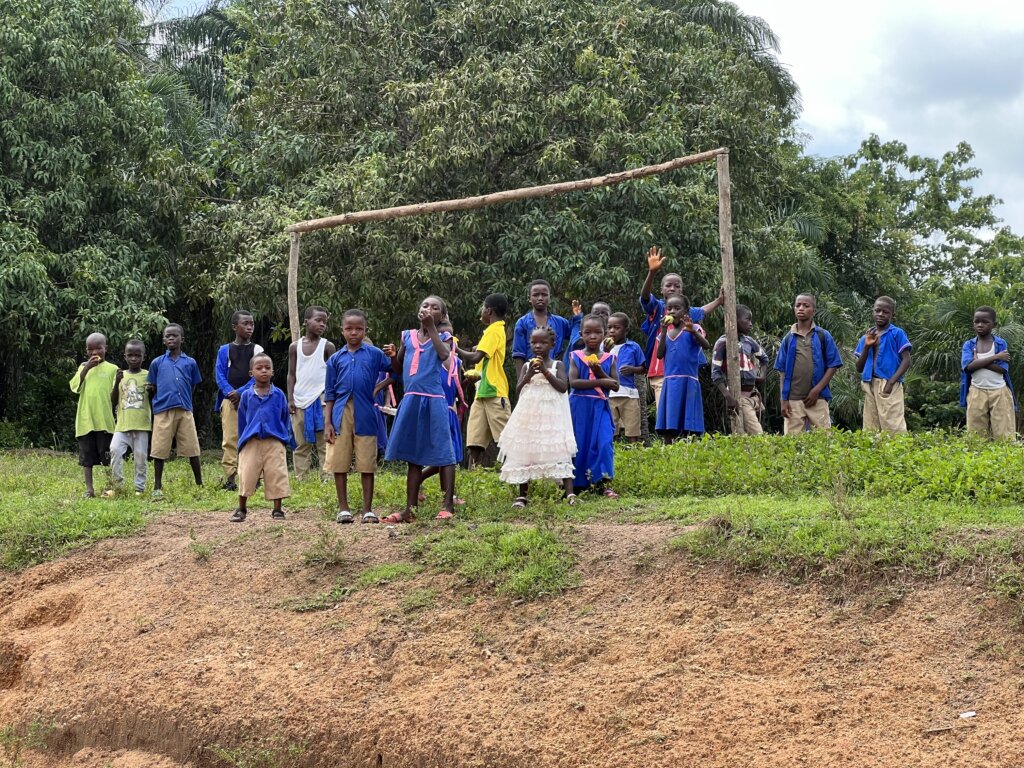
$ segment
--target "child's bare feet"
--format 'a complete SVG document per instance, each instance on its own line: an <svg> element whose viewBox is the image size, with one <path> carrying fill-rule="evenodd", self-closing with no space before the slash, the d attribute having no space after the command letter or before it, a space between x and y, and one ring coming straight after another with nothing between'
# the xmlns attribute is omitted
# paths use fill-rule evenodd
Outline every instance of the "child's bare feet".
<svg viewBox="0 0 1024 768"><path fill-rule="evenodd" d="M415 520L415 516L412 510L407 508L404 512L397 512L387 516L380 521L381 523L388 524L410 523Z"/></svg>

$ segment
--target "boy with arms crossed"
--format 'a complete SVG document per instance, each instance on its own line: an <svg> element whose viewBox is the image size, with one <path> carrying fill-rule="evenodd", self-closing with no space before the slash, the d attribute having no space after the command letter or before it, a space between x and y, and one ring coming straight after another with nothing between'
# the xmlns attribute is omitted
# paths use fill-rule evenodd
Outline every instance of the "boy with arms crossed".
<svg viewBox="0 0 1024 768"><path fill-rule="evenodd" d="M966 408L967 429L990 439L1013 439L1015 435L1015 403L1009 373L1009 363L1010 357L1006 341L992 333L996 323L996 312L990 305L976 308L973 318L973 326L977 336L965 342L962 348L960 406Z"/></svg>

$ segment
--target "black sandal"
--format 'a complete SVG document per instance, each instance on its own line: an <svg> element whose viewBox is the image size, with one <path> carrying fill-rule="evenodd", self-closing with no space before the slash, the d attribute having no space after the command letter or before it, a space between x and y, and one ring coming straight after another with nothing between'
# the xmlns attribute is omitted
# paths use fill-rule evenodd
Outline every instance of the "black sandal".
<svg viewBox="0 0 1024 768"><path fill-rule="evenodd" d="M240 508L237 508L234 512L230 518L230 522L245 522L247 515L247 511Z"/></svg>
<svg viewBox="0 0 1024 768"><path fill-rule="evenodd" d="M272 512L272 519L281 519L285 518L285 512L280 509L274 509Z"/></svg>

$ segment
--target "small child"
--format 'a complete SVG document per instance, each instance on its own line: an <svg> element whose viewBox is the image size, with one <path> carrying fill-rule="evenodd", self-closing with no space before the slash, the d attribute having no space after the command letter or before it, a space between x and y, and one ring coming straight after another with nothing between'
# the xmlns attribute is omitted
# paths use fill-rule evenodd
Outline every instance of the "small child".
<svg viewBox="0 0 1024 768"><path fill-rule="evenodd" d="M662 321L666 329L663 340L658 349L658 355L663 358L664 384L657 411L656 430L665 437L667 442L673 442L681 436L698 436L704 433L704 422L702 393L698 375L700 367L706 364L705 352L710 346L703 329L692 321L689 312L690 308L688 298L681 294L674 294L665 301L665 315Z"/></svg>
<svg viewBox="0 0 1024 768"><path fill-rule="evenodd" d="M365 341L367 326L365 314L359 309L348 309L342 317L342 334L347 344L332 355L327 364L324 396L326 401L324 417L327 448L324 470L334 475L338 507L336 522L346 524L354 522L347 497L347 475L355 463L355 470L360 473L362 490L362 523L376 523L380 521L372 509L377 461L377 410L374 403L374 391L379 375L392 371L393 347L390 355Z"/></svg>
<svg viewBox="0 0 1024 768"><path fill-rule="evenodd" d="M95 497L93 477L93 467L97 465L108 466L110 459L110 448L115 425L111 403L111 395L118 370L117 366L105 360L107 345L107 340L104 334L96 332L89 335L86 340L86 361L80 365L69 383L71 391L79 396L76 413L75 432L79 445L79 463L83 469L86 498Z"/></svg>
<svg viewBox="0 0 1024 768"><path fill-rule="evenodd" d="M740 377L741 394L738 399L728 388L728 375L726 335L722 335L715 344L712 355L711 378L725 400L729 414L732 435L759 435L764 433L760 421L760 414L763 409L763 402L758 388L764 384L768 362L768 357L761 346L750 334L752 327L752 311L744 305L737 305L736 313L739 349Z"/></svg>
<svg viewBox="0 0 1024 768"><path fill-rule="evenodd" d="M215 367L215 374L218 390L214 411L220 414L222 430L222 465L224 472L223 490L237 491L236 477L238 464L238 407L241 393L253 384L250 372L252 358L264 350L261 346L253 343L254 321L252 314L244 310L236 310L231 317L231 327L235 337L232 342L222 345L218 351Z"/></svg>
<svg viewBox="0 0 1024 768"><path fill-rule="evenodd" d="M111 398L117 414L115 432L111 445L111 466L114 485L118 487L122 484L124 458L128 450L132 452L134 468L134 484L136 495L141 495L145 491L152 415L146 384L148 371L141 367L145 356L145 346L141 340L134 339L127 342L124 351L124 358L129 370L118 370ZM112 496L116 493L112 489L103 496Z"/></svg>
<svg viewBox="0 0 1024 768"><path fill-rule="evenodd" d="M169 460L172 443L177 440L176 455L188 457L196 485L202 486L199 442L193 412L193 390L202 380L196 361L182 351L183 329L179 324L170 324L164 329L163 340L166 350L164 355L153 360L147 373L147 389L150 395L153 418L151 449L155 472L153 498L163 498L162 481L165 460Z"/></svg>
<svg viewBox="0 0 1024 768"><path fill-rule="evenodd" d="M837 347L830 333L815 324L816 298L813 294L804 293L797 296L794 302L795 323L783 338L773 367L782 374L780 395L785 434L795 434L811 429L829 429L831 425L829 406L831 395L828 385L835 373L843 364Z"/></svg>
<svg viewBox="0 0 1024 768"><path fill-rule="evenodd" d="M533 358L524 366L517 384L518 403L499 442L499 459L502 463L501 481L519 486L519 493L512 508L521 509L527 507L529 481L548 478L561 482L567 502L571 505L576 503L577 498L573 488L574 465L573 460L577 450L567 393L569 384L565 368L561 362L551 359L555 341L554 329L543 326L534 329L530 341Z"/></svg>
<svg viewBox="0 0 1024 768"><path fill-rule="evenodd" d="M404 392L392 430L385 455L386 460L408 462L406 507L403 512L391 514L382 521L389 524L410 522L415 519L422 469L426 466L439 466L444 498L437 520L449 520L454 513L455 455L450 433L448 411L441 382L442 371L450 362L449 334L440 335L437 327L448 313L443 299L429 295L421 304L419 311L420 329L402 332L402 346L395 359L395 367L401 367Z"/></svg>
<svg viewBox="0 0 1024 768"><path fill-rule="evenodd" d="M641 328L647 337L645 352L648 365L647 378L654 395L656 409L660 400L663 382L663 359L658 353L663 330L662 319L665 313L665 302L670 296L683 294L683 285L681 276L676 273L669 273L663 276L659 287L664 300L660 300L652 295L654 277L664 264L665 259L660 248L652 245L647 254L648 272L641 291L640 304L646 316ZM691 307L689 313L690 319L695 323L701 323L706 315L718 308L724 301L724 289L717 298L703 307Z"/></svg>
<svg viewBox="0 0 1024 768"><path fill-rule="evenodd" d="M570 336L570 324L564 317L549 313L549 305L551 298L551 286L546 280L537 279L528 284L528 299L532 309L516 321L513 337L512 354L517 382L526 361L530 357L529 348L533 329L540 326L552 327L556 335L554 357L559 357Z"/></svg>
<svg viewBox="0 0 1024 768"><path fill-rule="evenodd" d="M578 492L594 486L605 496L613 499L619 496L606 484L614 475L614 455L613 446L614 428L606 391L616 391L620 386L614 359L610 353L601 351L606 329L602 317L588 314L581 323L581 333L585 346L583 350L574 351L569 371L570 409L577 451L574 461L574 489Z"/></svg>
<svg viewBox="0 0 1024 768"><path fill-rule="evenodd" d="M327 360L337 352L335 345L323 337L329 320L328 310L320 306L310 306L305 309L304 318L305 335L289 346L289 357L287 387L293 433L296 446L293 452L294 469L297 480L302 480L310 470L315 447L317 463L323 476L326 472L326 422L323 400L326 386Z"/></svg>
<svg viewBox="0 0 1024 768"><path fill-rule="evenodd" d="M247 500L256 490L259 480L263 478L265 500L273 502L272 519L284 519L282 501L290 495L286 447L294 447L291 431L287 400L284 392L272 384L274 362L264 353L258 353L251 358L251 374L255 384L242 390L238 408L238 467L239 505L230 518L230 522L243 522L247 515Z"/></svg>
<svg viewBox="0 0 1024 768"><path fill-rule="evenodd" d="M642 415L638 390L633 376L644 373L645 367L644 353L639 344L627 338L630 325L629 317L625 313L617 312L610 315L608 322L608 335L613 345L610 351L615 360L619 376L620 388L609 396L616 438L623 432L627 442L638 442L642 435Z"/></svg>
<svg viewBox="0 0 1024 768"><path fill-rule="evenodd" d="M911 344L905 332L891 323L896 309L895 301L886 295L876 298L872 311L875 326L867 331L859 340L855 351L857 372L861 375L861 387L864 393L863 414L863 430L902 433L907 432L904 401L903 382L904 375L911 365Z"/></svg>
<svg viewBox="0 0 1024 768"><path fill-rule="evenodd" d="M989 306L980 306L974 311L973 322L976 337L965 342L962 348L960 406L966 408L967 429L990 439L1013 439L1015 435L1015 412L1017 408L1013 393L1009 372L1010 357L1007 342L992 332L996 324L996 310Z"/></svg>
<svg viewBox="0 0 1024 768"><path fill-rule="evenodd" d="M476 367L466 376L477 380L475 398L470 408L466 442L470 456L470 466L479 465L487 448L492 440L497 443L511 413L508 382L504 367L507 342L505 324L505 319L508 309L508 298L501 294L490 294L484 300L480 313L480 320L486 327L480 341L472 351L456 346L455 350L462 363Z"/></svg>

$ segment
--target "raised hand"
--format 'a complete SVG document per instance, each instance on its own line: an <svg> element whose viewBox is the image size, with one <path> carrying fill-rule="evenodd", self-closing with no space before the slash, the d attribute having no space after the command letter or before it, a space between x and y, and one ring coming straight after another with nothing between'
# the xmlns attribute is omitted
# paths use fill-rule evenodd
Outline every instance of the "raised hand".
<svg viewBox="0 0 1024 768"><path fill-rule="evenodd" d="M394 344L385 344L382 348L382 352L389 358L396 358L397 354L396 348Z"/></svg>
<svg viewBox="0 0 1024 768"><path fill-rule="evenodd" d="M578 316L582 314L582 305L578 299L572 299L571 304L571 308L573 316Z"/></svg>
<svg viewBox="0 0 1024 768"><path fill-rule="evenodd" d="M647 253L647 260L649 271L654 272L658 271L664 264L665 260L660 247L652 246Z"/></svg>

